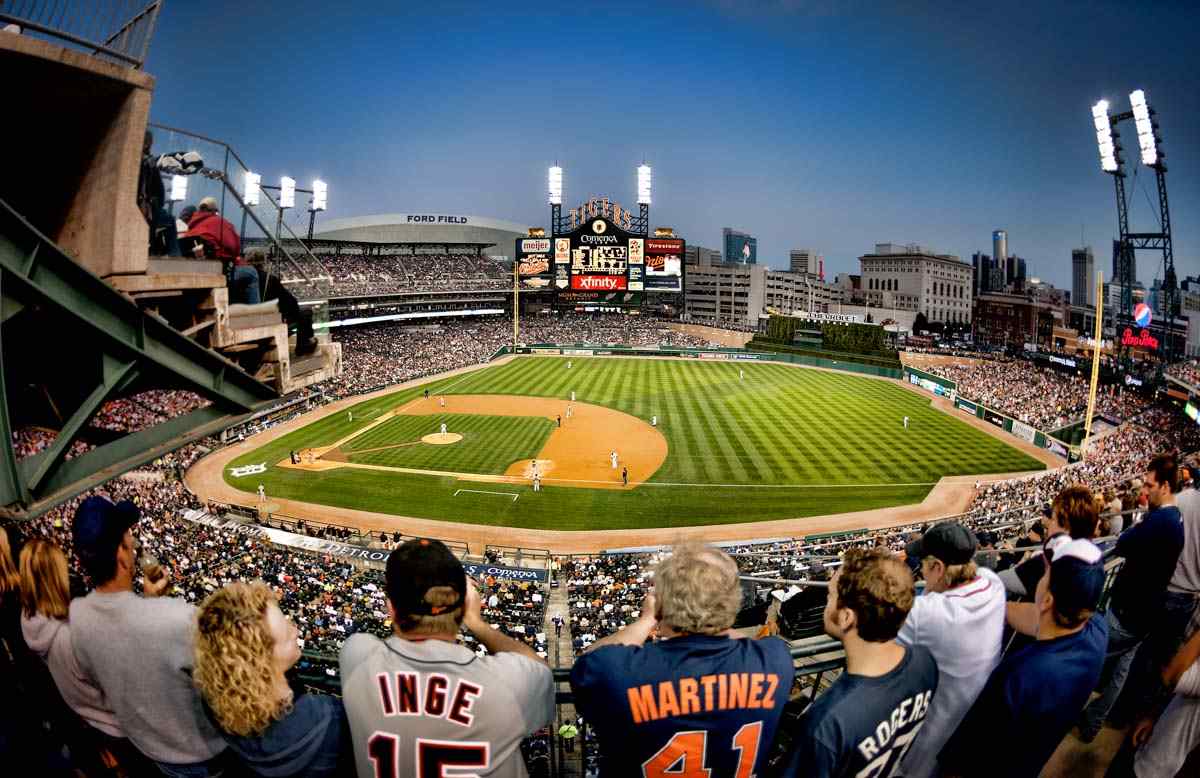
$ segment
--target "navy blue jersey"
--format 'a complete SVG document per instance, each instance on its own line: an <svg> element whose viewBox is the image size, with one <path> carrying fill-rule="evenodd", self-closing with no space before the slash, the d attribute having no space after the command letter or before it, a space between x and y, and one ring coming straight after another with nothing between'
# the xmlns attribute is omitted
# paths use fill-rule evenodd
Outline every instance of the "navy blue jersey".
<svg viewBox="0 0 1200 778"><path fill-rule="evenodd" d="M939 760L942 767L952 773L973 776L1036 776L1074 724L1100 678L1108 640L1107 623L1103 614L1094 614L1081 631L1049 640L1035 642L1011 654L993 671L980 695L942 751ZM1003 747L995 748L998 738L1003 740Z"/></svg>
<svg viewBox="0 0 1200 778"><path fill-rule="evenodd" d="M938 682L938 669L930 652L924 646L908 646L903 660L889 673L876 677L843 673L830 688L816 699L801 719L785 775L818 778L890 778L920 731Z"/></svg>
<svg viewBox="0 0 1200 778"><path fill-rule="evenodd" d="M692 635L639 646L605 646L577 658L570 676L577 709L597 731L601 755L601 775L607 778L656 778L669 775L704 775L746 778L761 774L793 681L794 669L787 643L777 637L757 640Z"/></svg>

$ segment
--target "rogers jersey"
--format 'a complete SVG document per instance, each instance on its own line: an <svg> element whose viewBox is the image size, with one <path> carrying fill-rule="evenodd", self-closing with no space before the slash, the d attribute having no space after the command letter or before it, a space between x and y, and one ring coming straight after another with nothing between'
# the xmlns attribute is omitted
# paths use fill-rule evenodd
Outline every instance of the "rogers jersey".
<svg viewBox="0 0 1200 778"><path fill-rule="evenodd" d="M350 726L358 778L442 778L449 775L475 775L502 778L523 778L528 774L518 745L523 738L553 722L554 692L549 667L512 651L481 658L465 647L439 640L409 641L393 636L384 640L368 634L354 634L343 644L340 659L344 703Z"/></svg>
<svg viewBox="0 0 1200 778"><path fill-rule="evenodd" d="M600 744L602 777L608 778L658 778L672 775L747 778L761 774L793 681L794 667L786 642L776 637L754 640L692 634L638 647L606 646L577 658L570 676L577 709L596 730Z"/></svg>

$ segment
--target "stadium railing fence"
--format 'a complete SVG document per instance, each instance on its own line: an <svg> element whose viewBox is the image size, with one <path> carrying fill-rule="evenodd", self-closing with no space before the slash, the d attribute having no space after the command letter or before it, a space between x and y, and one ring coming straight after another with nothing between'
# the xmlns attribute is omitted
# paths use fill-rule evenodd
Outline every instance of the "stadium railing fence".
<svg viewBox="0 0 1200 778"><path fill-rule="evenodd" d="M74 0L64 3L59 0L8 0L0 5L0 22L14 24L22 28L22 33L50 39L90 53L94 56L139 69L144 63L163 3L159 0Z"/></svg>

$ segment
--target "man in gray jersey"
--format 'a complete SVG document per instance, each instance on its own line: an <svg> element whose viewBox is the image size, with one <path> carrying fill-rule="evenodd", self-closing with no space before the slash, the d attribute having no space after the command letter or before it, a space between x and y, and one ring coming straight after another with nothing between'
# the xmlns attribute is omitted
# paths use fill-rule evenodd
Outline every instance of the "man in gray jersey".
<svg viewBox="0 0 1200 778"><path fill-rule="evenodd" d="M524 737L549 725L553 721L554 691L550 668L528 647L483 623L478 592L468 581L462 566L445 545L435 540L420 539L407 542L391 553L387 562L386 585L394 634L385 640L366 634L355 634L345 642L340 658L344 703L350 723L358 778L442 776L459 772L499 778L520 778L527 775L519 744ZM493 655L479 657L455 640L463 626Z"/></svg>

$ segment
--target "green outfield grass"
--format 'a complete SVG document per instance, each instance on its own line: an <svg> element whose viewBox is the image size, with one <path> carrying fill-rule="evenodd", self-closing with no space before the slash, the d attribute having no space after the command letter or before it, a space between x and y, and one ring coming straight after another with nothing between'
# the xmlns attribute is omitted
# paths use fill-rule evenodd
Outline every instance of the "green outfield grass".
<svg viewBox="0 0 1200 778"><path fill-rule="evenodd" d="M237 459L229 467L267 463L267 473L236 480L226 472L227 482L250 493L262 482L272 496L401 515L519 527L589 530L654 526L669 527L821 515L920 502L941 476L1043 469L1042 463L930 405L929 399L882 380L776 364L575 357L570 371L563 358L521 357L506 364L429 383L430 391L448 394L500 394L567 398L573 389L579 401L604 405L648 420L654 414L670 447L666 462L648 482L630 492L545 485L539 495L524 485L486 485L454 478L348 469L311 472L272 467L294 449L327 445L370 424L379 413L418 397L423 388L405 390L353 406L354 422L335 413ZM486 428L489 417L449 415L495 442L464 447L415 446L350 456L387 459L370 463L465 472L501 472L514 460L532 457L550 430L548 419L510 419L506 422L531 422L529 427ZM437 429L438 416L396 418L346 445L356 451L412 440ZM468 487L518 494L516 501L507 496L455 492ZM428 464L443 456L454 466ZM905 415L912 419L908 431L901 424Z"/></svg>
<svg viewBox="0 0 1200 778"><path fill-rule="evenodd" d="M434 414L422 416L396 416L348 442L342 449L353 463L465 473L502 474L512 462L532 458L540 451L554 427L554 423L547 418L487 416L462 414ZM422 436L439 431L442 422L447 424L448 431L463 435L463 441L453 445L432 445L419 442Z"/></svg>

